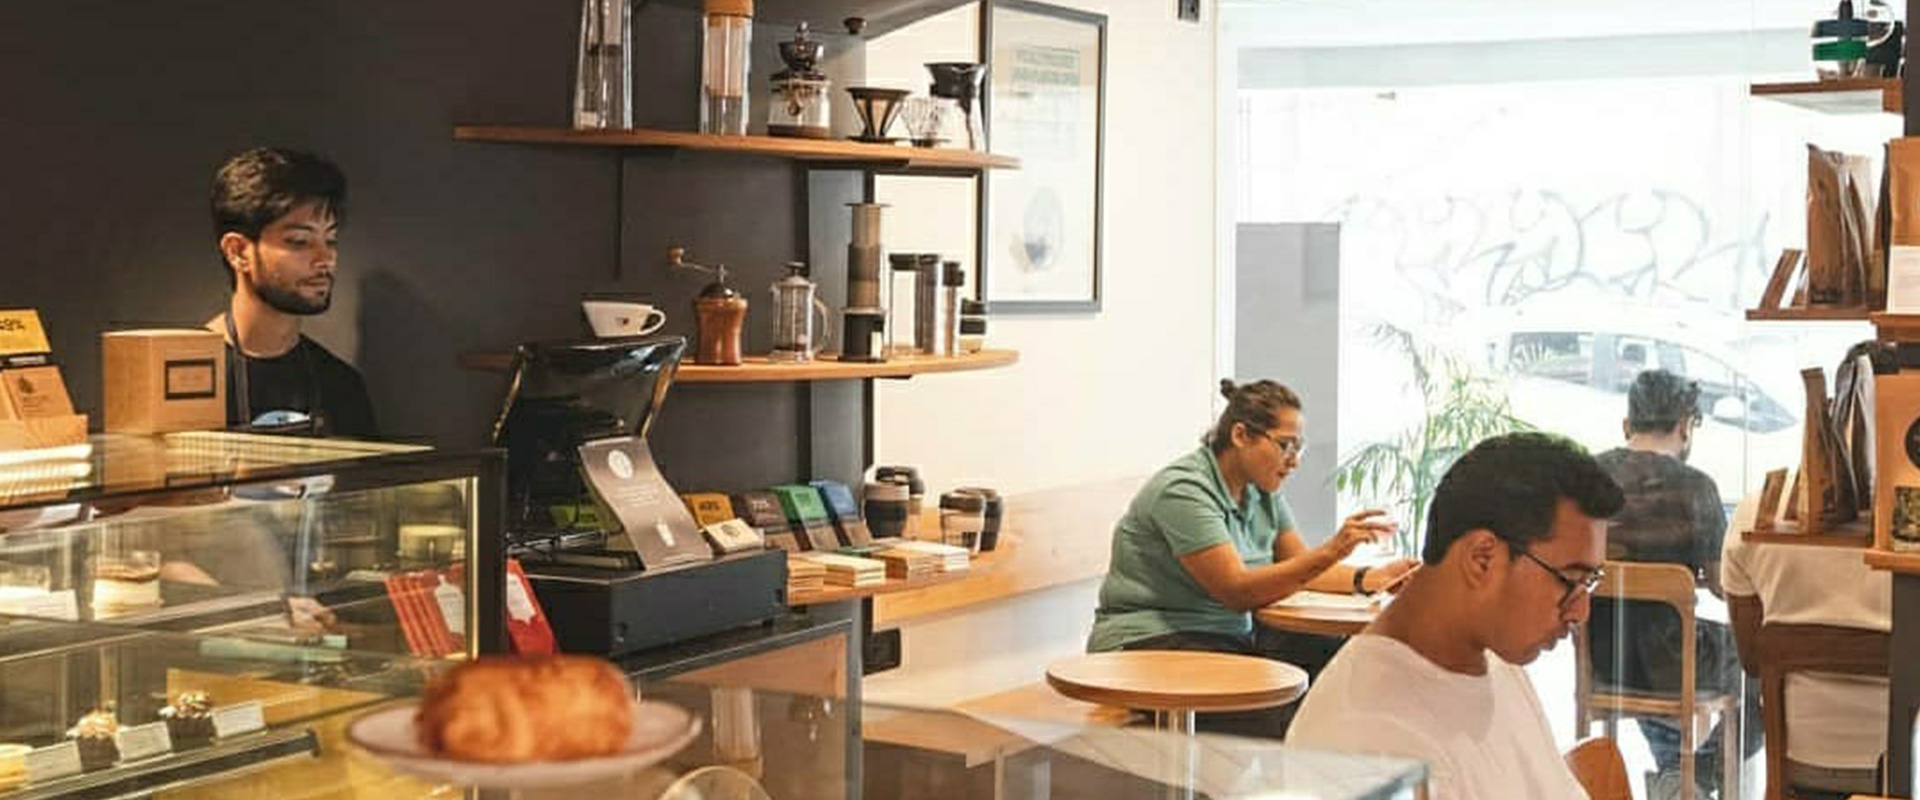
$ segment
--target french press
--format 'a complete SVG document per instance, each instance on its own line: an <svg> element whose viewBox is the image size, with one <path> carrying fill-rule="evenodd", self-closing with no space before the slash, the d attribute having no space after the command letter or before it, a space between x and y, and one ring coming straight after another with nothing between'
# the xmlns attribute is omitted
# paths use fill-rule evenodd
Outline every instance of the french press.
<svg viewBox="0 0 1920 800"><path fill-rule="evenodd" d="M768 361L790 363L811 361L826 345L830 338L828 326L831 316L827 305L818 298L816 284L806 277L808 266L801 262L788 262L785 266L789 274L772 285L773 346ZM816 311L820 317L817 326L814 319Z"/></svg>

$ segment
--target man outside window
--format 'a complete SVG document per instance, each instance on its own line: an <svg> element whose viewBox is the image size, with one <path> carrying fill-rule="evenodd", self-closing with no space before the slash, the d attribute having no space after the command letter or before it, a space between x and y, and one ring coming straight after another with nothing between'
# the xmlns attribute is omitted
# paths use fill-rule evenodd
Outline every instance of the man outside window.
<svg viewBox="0 0 1920 800"><path fill-rule="evenodd" d="M1596 459L1624 492L1626 506L1612 519L1608 539L1609 560L1677 564L1691 570L1698 586L1719 597L1720 556L1727 521L1717 486L1704 472L1687 464L1701 417L1699 385L1662 368L1637 373L1628 394L1628 413L1623 422L1624 445L1601 454ZM1672 608L1658 603L1623 601L1594 603L1589 629L1595 680L1601 687L1661 695L1677 695L1681 688L1683 649L1681 621ZM1731 633L1723 620L1696 619L1696 690L1702 692L1739 692L1740 673ZM1649 777L1652 798L1677 796L1680 778L1680 731L1671 720L1641 717L1635 719L1653 754L1659 772ZM1696 753L1696 781L1709 782L1722 773L1718 733L1704 737ZM1757 690L1748 694L1747 753L1759 747ZM1699 796L1707 797L1710 787L1702 787Z"/></svg>

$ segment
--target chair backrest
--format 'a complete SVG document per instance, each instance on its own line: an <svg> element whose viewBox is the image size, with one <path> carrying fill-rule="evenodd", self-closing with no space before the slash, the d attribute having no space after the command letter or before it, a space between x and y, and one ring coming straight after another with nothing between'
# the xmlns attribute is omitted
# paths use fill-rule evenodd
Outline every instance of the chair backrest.
<svg viewBox="0 0 1920 800"><path fill-rule="evenodd" d="M1761 624L1756 648L1762 695L1762 711L1767 769L1767 800L1785 800L1791 796L1786 779L1786 757L1789 735L1785 712L1785 683L1789 673L1811 671L1886 678L1889 674L1890 633L1832 626L1781 624Z"/></svg>
<svg viewBox="0 0 1920 800"><path fill-rule="evenodd" d="M1632 796L1628 775L1622 755L1613 739L1605 737L1592 737L1579 742L1565 754L1564 758L1568 766L1591 800L1631 800Z"/></svg>
<svg viewBox="0 0 1920 800"><path fill-rule="evenodd" d="M1682 665L1683 679L1679 700L1684 708L1691 708L1694 696L1695 666L1695 580L1693 570L1678 564L1607 561L1604 565L1606 575L1594 593L1593 603L1630 600L1657 603L1671 607L1681 620ZM1581 624L1575 631L1576 675L1576 702L1584 709L1593 690L1591 649L1586 626ZM1633 631L1619 632L1626 636L1636 635Z"/></svg>
<svg viewBox="0 0 1920 800"><path fill-rule="evenodd" d="M1692 618L1695 599L1695 577L1692 569L1680 564L1609 561L1605 565L1606 575L1595 593L1596 598L1632 600L1656 602L1671 606L1684 617Z"/></svg>

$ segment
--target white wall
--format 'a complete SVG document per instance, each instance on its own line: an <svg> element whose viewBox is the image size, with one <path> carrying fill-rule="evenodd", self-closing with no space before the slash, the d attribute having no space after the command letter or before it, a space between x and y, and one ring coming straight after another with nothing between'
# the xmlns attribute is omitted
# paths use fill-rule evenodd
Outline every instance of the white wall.
<svg viewBox="0 0 1920 800"><path fill-rule="evenodd" d="M919 465L932 493L973 482L1014 493L1150 473L1196 444L1214 412L1216 373L1216 24L1211 3L1201 24L1178 22L1172 0L1069 0L1061 4L1108 15L1108 42L1102 311L1092 315L995 316L989 322L988 347L1020 350L1020 364L1003 370L879 384L877 462ZM1097 579L913 623L905 629L906 664L866 682L870 699L940 704L1041 679L1046 661L1082 650L1093 609ZM953 212L954 198L972 190L957 180L946 187L886 185L888 249L971 249L970 203ZM974 58L970 9L926 23L944 32L902 48L883 38L868 49L869 82L924 91L923 61L939 60L926 47L955 47ZM1112 524L1120 509L1087 509L1100 525ZM915 197L938 213L915 211Z"/></svg>

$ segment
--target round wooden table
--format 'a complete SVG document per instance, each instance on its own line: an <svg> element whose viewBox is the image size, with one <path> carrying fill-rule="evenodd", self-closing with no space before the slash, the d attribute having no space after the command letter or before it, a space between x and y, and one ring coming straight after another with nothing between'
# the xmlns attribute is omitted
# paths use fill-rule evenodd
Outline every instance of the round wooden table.
<svg viewBox="0 0 1920 800"><path fill-rule="evenodd" d="M1192 798L1195 785L1193 739L1196 712L1241 711L1278 707L1297 700L1307 689L1308 674L1294 665L1259 657L1209 652L1140 650L1088 654L1052 663L1046 670L1048 683L1063 695L1080 701L1151 711L1157 729L1181 734L1181 743L1167 768L1168 797Z"/></svg>
<svg viewBox="0 0 1920 800"><path fill-rule="evenodd" d="M1326 636L1347 637L1359 634L1378 617L1381 609L1378 605L1363 609L1322 607L1295 605L1273 605L1256 610L1255 619L1260 625L1277 630Z"/></svg>

